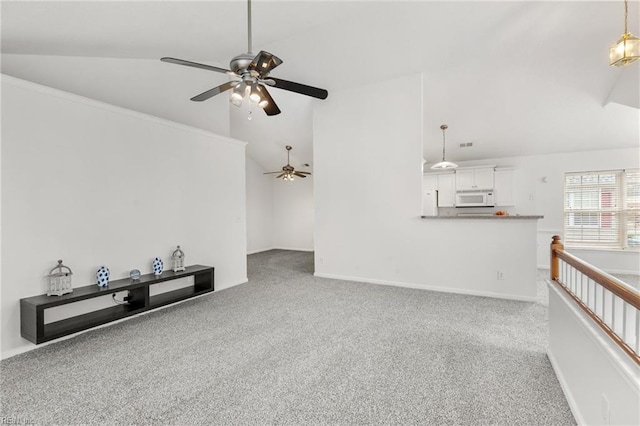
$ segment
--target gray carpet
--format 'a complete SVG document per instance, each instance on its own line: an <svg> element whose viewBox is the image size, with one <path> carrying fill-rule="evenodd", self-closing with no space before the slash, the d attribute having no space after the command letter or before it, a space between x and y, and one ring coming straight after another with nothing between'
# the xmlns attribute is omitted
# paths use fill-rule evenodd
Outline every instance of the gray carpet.
<svg viewBox="0 0 640 426"><path fill-rule="evenodd" d="M228 289L69 339L1 361L1 417L39 424L226 424L249 425L274 424L447 424L466 425L487 424L522 425L543 424L566 425L575 423L545 353L547 345L547 320L545 303L526 303L316 278L312 277L313 254L276 250L249 256L249 283Z"/></svg>

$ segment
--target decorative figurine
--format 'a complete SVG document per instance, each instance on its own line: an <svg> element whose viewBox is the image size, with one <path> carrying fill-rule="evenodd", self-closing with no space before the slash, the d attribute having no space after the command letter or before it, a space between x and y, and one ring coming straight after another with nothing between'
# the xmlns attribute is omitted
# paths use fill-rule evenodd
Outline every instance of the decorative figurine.
<svg viewBox="0 0 640 426"><path fill-rule="evenodd" d="M101 266L97 271L96 275L97 281L97 285L102 288L107 288L109 284L110 273L109 269L105 266Z"/></svg>
<svg viewBox="0 0 640 426"><path fill-rule="evenodd" d="M71 269L64 265L62 260L58 260L58 263L56 267L52 268L48 276L48 283L47 296L54 295L60 296L64 294L73 292L71 280L72 273Z"/></svg>
<svg viewBox="0 0 640 426"><path fill-rule="evenodd" d="M140 279L141 273L138 269L134 269L130 271L130 278L135 281Z"/></svg>
<svg viewBox="0 0 640 426"><path fill-rule="evenodd" d="M153 267L154 275L158 276L162 274L163 270L164 267L163 262L159 257L156 257L153 262Z"/></svg>
<svg viewBox="0 0 640 426"><path fill-rule="evenodd" d="M184 261L185 257L184 253L181 249L179 245L178 245L176 250L174 251L172 255L173 271L176 272L185 271Z"/></svg>

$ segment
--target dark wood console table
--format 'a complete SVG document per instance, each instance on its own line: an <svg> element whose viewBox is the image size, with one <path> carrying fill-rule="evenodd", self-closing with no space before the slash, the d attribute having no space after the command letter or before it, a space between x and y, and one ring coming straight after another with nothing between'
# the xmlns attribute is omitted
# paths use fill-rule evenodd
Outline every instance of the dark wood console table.
<svg viewBox="0 0 640 426"><path fill-rule="evenodd" d="M96 284L82 287L74 288L73 292L60 296L52 296L42 295L20 299L21 329L22 337L36 344L48 341L120 319L169 304L214 291L214 267L194 265L181 272L165 271L159 277L152 274L141 275L139 280L133 280L129 278L111 281L107 288L100 288ZM111 307L45 324L44 319L44 311L49 308L70 304L84 300L110 295L128 290L128 299L126 304L117 304ZM193 286L187 287L150 296L149 286L163 282L193 276Z"/></svg>

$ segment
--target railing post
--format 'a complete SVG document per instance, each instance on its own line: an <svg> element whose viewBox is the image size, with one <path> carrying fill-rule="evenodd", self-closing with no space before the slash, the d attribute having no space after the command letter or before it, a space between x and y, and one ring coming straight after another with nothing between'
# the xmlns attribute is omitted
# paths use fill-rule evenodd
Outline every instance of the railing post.
<svg viewBox="0 0 640 426"><path fill-rule="evenodd" d="M560 242L561 237L557 235L553 235L550 250L550 257L551 255L550 264L550 276L551 280L555 280L555 279L559 278L559 260L554 251L555 250L564 250L564 246L562 242Z"/></svg>

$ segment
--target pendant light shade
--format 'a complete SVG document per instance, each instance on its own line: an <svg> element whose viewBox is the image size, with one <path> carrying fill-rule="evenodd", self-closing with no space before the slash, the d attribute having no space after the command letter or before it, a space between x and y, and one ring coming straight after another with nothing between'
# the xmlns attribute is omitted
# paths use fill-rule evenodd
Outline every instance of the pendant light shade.
<svg viewBox="0 0 640 426"><path fill-rule="evenodd" d="M629 32L627 24L628 16L628 2L625 0L624 32L620 39L611 47L609 53L610 65L619 67L628 65L640 59L640 39Z"/></svg>
<svg viewBox="0 0 640 426"><path fill-rule="evenodd" d="M439 127L442 129L443 137L443 150L442 161L431 166L431 169L451 169L456 168L459 166L456 164L445 160L445 130L449 127L445 124L444 124Z"/></svg>

